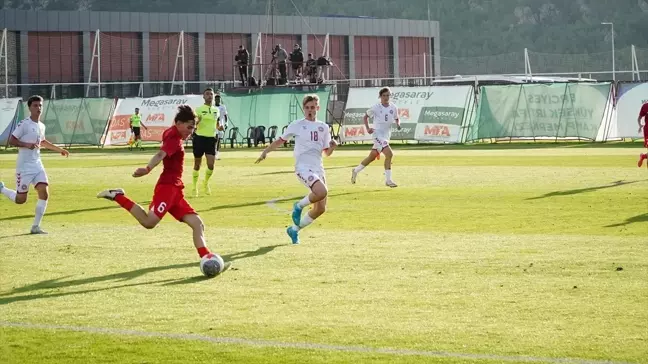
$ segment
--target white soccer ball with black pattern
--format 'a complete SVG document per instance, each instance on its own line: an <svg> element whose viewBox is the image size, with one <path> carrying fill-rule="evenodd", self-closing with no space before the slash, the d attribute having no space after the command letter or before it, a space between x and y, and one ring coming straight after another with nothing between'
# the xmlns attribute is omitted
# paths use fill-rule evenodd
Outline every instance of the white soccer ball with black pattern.
<svg viewBox="0 0 648 364"><path fill-rule="evenodd" d="M202 257L200 263L200 269L203 274L208 277L214 277L221 273L224 269L225 263L222 257L217 254L210 253Z"/></svg>

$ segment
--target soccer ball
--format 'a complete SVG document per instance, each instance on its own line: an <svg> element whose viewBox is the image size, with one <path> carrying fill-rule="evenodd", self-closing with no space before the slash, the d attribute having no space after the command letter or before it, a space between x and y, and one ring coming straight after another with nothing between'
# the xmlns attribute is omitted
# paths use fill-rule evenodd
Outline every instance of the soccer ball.
<svg viewBox="0 0 648 364"><path fill-rule="evenodd" d="M202 257L200 264L200 269L203 274L208 277L215 277L223 271L225 265L224 261L220 255L211 253Z"/></svg>

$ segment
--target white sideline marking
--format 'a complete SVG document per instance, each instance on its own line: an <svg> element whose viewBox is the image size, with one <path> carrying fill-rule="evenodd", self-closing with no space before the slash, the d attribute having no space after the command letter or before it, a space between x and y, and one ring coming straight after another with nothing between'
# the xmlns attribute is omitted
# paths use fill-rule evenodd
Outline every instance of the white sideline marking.
<svg viewBox="0 0 648 364"><path fill-rule="evenodd" d="M292 197L280 197L267 201L266 204L269 207L277 211L289 214L292 212L292 209L286 210L280 208L276 205L279 200L290 200L299 198L304 196L296 196Z"/></svg>
<svg viewBox="0 0 648 364"><path fill-rule="evenodd" d="M531 362L581 364L631 364L624 362L571 358L548 358L528 356L514 356L483 354L458 353L435 351L424 351L405 349L383 348L376 348L359 346L332 345L313 343L295 343L256 339L233 338L223 337L212 337L194 334L164 333L140 331L123 329L100 328L60 325L37 324L0 321L0 327L11 327L33 329L62 330L89 333L133 336L208 342L216 344L232 344L261 347L270 347L286 349L316 350L344 352L409 356L419 356L441 358L445 358L515 362Z"/></svg>

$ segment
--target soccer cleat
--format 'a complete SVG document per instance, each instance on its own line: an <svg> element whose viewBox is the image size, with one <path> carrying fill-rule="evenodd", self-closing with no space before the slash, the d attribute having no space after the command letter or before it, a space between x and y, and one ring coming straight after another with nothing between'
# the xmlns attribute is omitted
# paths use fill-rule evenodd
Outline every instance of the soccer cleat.
<svg viewBox="0 0 648 364"><path fill-rule="evenodd" d="M32 226L30 233L31 234L37 234L44 235L48 234L48 233L40 228L40 226Z"/></svg>
<svg viewBox="0 0 648 364"><path fill-rule="evenodd" d="M199 195L197 188L194 186L192 189L192 197L198 197Z"/></svg>
<svg viewBox="0 0 648 364"><path fill-rule="evenodd" d="M355 170L355 168L352 170L351 183L354 184L356 183L357 175L358 174Z"/></svg>
<svg viewBox="0 0 648 364"><path fill-rule="evenodd" d="M288 236L291 238L292 244L296 245L299 244L298 231L294 230L293 227L288 227L286 231Z"/></svg>
<svg viewBox="0 0 648 364"><path fill-rule="evenodd" d="M205 183L203 186L204 193L209 196L212 194L211 190L211 186L210 188L209 184Z"/></svg>
<svg viewBox="0 0 648 364"><path fill-rule="evenodd" d="M648 159L648 153L646 154L642 154L644 153L640 154L640 158L638 162L638 167L642 167L643 164L646 159ZM1 187L0 189L1 191Z"/></svg>
<svg viewBox="0 0 648 364"><path fill-rule="evenodd" d="M111 189L100 192L97 196L97 198L104 198L109 200L114 201L117 195L122 195L126 194L124 190L119 188L120 189Z"/></svg>
<svg viewBox="0 0 648 364"><path fill-rule="evenodd" d="M0 190L1 192L4 187L4 184L1 180L0 183Z"/></svg>
<svg viewBox="0 0 648 364"><path fill-rule="evenodd" d="M385 185L391 188L393 188L397 187L397 184L395 182L391 181L386 181Z"/></svg>
<svg viewBox="0 0 648 364"><path fill-rule="evenodd" d="M298 202L296 202L293 206L292 219L293 223L297 226L299 226L301 219L303 208L298 205Z"/></svg>

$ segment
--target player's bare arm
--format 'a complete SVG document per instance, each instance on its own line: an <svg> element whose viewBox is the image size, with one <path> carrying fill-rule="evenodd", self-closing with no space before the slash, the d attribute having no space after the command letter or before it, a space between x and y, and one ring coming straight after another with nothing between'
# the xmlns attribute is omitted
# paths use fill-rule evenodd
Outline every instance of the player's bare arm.
<svg viewBox="0 0 648 364"><path fill-rule="evenodd" d="M59 153L64 156L67 157L69 156L69 151L65 149L59 147L53 144L46 140L41 140L41 145L46 149Z"/></svg>
<svg viewBox="0 0 648 364"><path fill-rule="evenodd" d="M256 160L255 164L257 164L264 160L267 156L267 154L275 150L285 143L284 139L279 138L276 140L263 150L261 154L257 160Z"/></svg>
<svg viewBox="0 0 648 364"><path fill-rule="evenodd" d="M639 128L638 130L640 134L642 132L642 128L645 126L642 125L642 121L643 117L644 116L640 115L637 120Z"/></svg>
<svg viewBox="0 0 648 364"><path fill-rule="evenodd" d="M154 155L148 163L146 167L139 168L133 173L133 177L141 177L146 175L150 173L167 155L167 153L161 150Z"/></svg>
<svg viewBox="0 0 648 364"><path fill-rule="evenodd" d="M364 123L364 125L366 129L369 134L373 134L374 131L373 128L370 127L368 122L369 118L369 115L367 114L365 114L363 119Z"/></svg>
<svg viewBox="0 0 648 364"><path fill-rule="evenodd" d="M335 140L332 139L329 144L329 148L325 149L324 152L327 157L332 155L335 149L337 148L338 144Z"/></svg>
<svg viewBox="0 0 648 364"><path fill-rule="evenodd" d="M17 138L15 136L11 135L9 141L9 145L15 147L31 149L31 150L36 149L40 147L38 144L34 143L26 143L21 141Z"/></svg>

